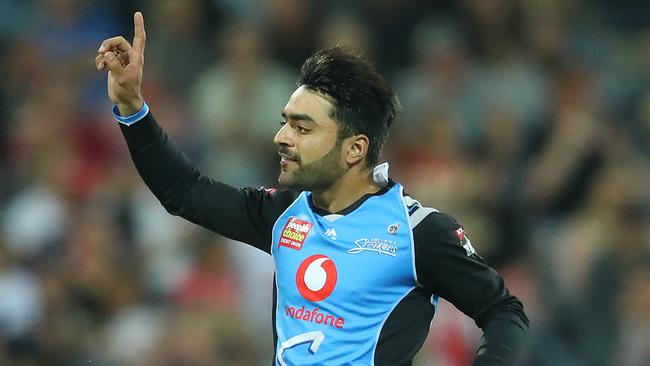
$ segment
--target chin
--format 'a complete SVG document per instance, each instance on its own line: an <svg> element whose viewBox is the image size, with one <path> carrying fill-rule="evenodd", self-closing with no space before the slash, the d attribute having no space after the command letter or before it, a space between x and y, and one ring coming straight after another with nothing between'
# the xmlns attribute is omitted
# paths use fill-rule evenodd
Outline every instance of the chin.
<svg viewBox="0 0 650 366"><path fill-rule="evenodd" d="M291 188L292 186L292 179L286 175L288 174L284 172L283 172L278 176L278 180L277 181L279 186L283 188Z"/></svg>
<svg viewBox="0 0 650 366"><path fill-rule="evenodd" d="M282 173L278 178L278 183L279 187L287 189L302 190L309 190L309 187L304 186L304 185L297 181L291 176L287 176L286 173Z"/></svg>

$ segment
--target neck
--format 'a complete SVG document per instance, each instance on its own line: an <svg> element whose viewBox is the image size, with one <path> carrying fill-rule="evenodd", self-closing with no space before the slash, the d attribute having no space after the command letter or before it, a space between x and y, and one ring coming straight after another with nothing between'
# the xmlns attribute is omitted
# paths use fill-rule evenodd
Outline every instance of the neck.
<svg viewBox="0 0 650 366"><path fill-rule="evenodd" d="M351 205L366 194L372 194L377 192L381 189L374 181L371 173L365 169L361 170L351 169L327 189L312 191L313 199L313 204L317 207L332 213L338 212Z"/></svg>

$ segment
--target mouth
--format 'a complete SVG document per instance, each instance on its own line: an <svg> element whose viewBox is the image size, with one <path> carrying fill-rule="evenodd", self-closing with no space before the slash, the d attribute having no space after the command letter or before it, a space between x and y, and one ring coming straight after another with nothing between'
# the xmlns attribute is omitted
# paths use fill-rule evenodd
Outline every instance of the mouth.
<svg viewBox="0 0 650 366"><path fill-rule="evenodd" d="M297 157L293 156L283 152L279 152L280 159L280 163L283 165L293 162L293 163L297 163L298 161Z"/></svg>

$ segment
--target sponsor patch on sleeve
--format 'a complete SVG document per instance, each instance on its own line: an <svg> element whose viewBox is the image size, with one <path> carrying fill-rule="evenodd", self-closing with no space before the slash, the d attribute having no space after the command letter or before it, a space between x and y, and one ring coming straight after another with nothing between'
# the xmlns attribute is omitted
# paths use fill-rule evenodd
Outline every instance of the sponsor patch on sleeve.
<svg viewBox="0 0 650 366"><path fill-rule="evenodd" d="M457 228L454 232L460 243L463 248L465 249L467 256L470 256L476 253L476 251L473 247L470 240L469 239L465 232L463 227Z"/></svg>

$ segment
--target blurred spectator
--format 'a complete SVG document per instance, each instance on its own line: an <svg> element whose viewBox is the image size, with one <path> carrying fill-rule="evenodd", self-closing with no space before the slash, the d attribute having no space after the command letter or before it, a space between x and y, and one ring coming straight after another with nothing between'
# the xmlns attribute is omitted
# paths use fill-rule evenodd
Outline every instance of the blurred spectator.
<svg viewBox="0 0 650 366"><path fill-rule="evenodd" d="M555 88L555 99L551 111L552 115L546 130L548 134L544 136L541 149L530 163L527 198L544 213L555 214L568 214L582 203L595 175L602 164L604 128L601 118L603 114L596 95L599 89L595 88L594 74L582 68L570 68L557 76Z"/></svg>
<svg viewBox="0 0 650 366"><path fill-rule="evenodd" d="M646 256L627 271L626 278L623 279L624 285L623 292L619 298L621 311L620 340L615 351L613 361L617 364L629 366L639 366L645 364L650 357L650 319L648 315L648 308L650 308L650 262Z"/></svg>
<svg viewBox="0 0 650 366"><path fill-rule="evenodd" d="M115 18L112 14L112 8L101 2L87 2L79 0L45 0L36 5L31 13L28 21L30 25L25 33L38 43L48 60L53 63L57 62L84 63L80 49L95 49L97 41L103 39L106 34L116 34L117 30L114 23Z"/></svg>
<svg viewBox="0 0 650 366"><path fill-rule="evenodd" d="M176 1L172 0L159 0L153 2L148 8L152 10L148 13L147 21L156 31L147 38L147 60L154 59L160 70L164 75L164 86L174 91L175 98L184 98L189 91L190 83L208 64L211 54L205 45L209 43L209 35L217 23L219 19L208 19L208 14L217 17L205 1L197 0Z"/></svg>
<svg viewBox="0 0 650 366"><path fill-rule="evenodd" d="M319 48L328 48L341 45L351 50L369 60L374 60L374 54L370 40L370 36L367 30L367 26L361 21L345 15L334 15L324 22L320 30L319 37Z"/></svg>
<svg viewBox="0 0 650 366"><path fill-rule="evenodd" d="M240 325L240 319L231 317L204 309L191 309L170 314L170 320L167 327L163 332L164 336L150 355L145 365L159 365L170 366L177 365L200 366L223 365L243 366L257 364L255 352L250 350L253 344L249 341L250 337Z"/></svg>
<svg viewBox="0 0 650 366"><path fill-rule="evenodd" d="M264 25L264 32L272 41L269 45L269 50L276 59L294 70L300 66L306 57L310 55L316 43L317 32L314 31L319 21L314 7L315 1L295 0L267 0L262 3L261 13L265 14Z"/></svg>
<svg viewBox="0 0 650 366"><path fill-rule="evenodd" d="M422 20L433 14L437 6L445 7L448 1L439 1L435 2L423 0L364 0L362 8L356 12L359 17L365 19L372 37L372 45L376 52L376 65L379 71L390 79L396 70L406 67L410 61L408 40L412 32Z"/></svg>
<svg viewBox="0 0 650 366"><path fill-rule="evenodd" d="M43 302L40 282L34 274L12 262L12 257L0 247L0 299L0 338L7 342L10 353L27 354L33 351L35 333L42 316Z"/></svg>
<svg viewBox="0 0 650 366"><path fill-rule="evenodd" d="M587 360L590 365L642 365L650 349L650 344L647 337L647 323L642 320L647 316L650 274L650 237L647 224L647 215L636 201L621 203L614 208L611 232L609 245L599 251L588 273L589 282L587 283L583 306L585 310L585 328L583 333Z"/></svg>
<svg viewBox="0 0 650 366"><path fill-rule="evenodd" d="M414 61L411 68L407 69L396 76L396 82L395 86L402 102L403 110L399 117L402 124L395 132L395 136L401 140L412 140L422 136L428 138L418 143L428 144L430 136L423 136L419 132L427 127L425 123L430 120L425 116L440 116L445 119L451 119L452 128L458 129L455 133L466 133L455 126L465 118L466 112L465 104L469 102L468 86L472 79L472 67L466 47L462 31L453 21L443 18L434 18L420 23L413 35L410 42L411 53Z"/></svg>
<svg viewBox="0 0 650 366"><path fill-rule="evenodd" d="M240 299L236 291L237 286L236 280L232 275L233 270L229 267L231 261L222 240L204 239L199 238L193 245L196 249L194 256L196 263L188 271L178 285L174 292L173 297L177 303L183 306L212 308L216 311L233 312L240 308Z"/></svg>
<svg viewBox="0 0 650 366"><path fill-rule="evenodd" d="M232 25L219 36L219 47L222 55L197 79L192 96L193 109L198 117L203 135L209 148L204 164L207 174L218 174L223 181L236 185L268 185L271 180L271 173L268 168L269 156L275 155L271 139L279 127L280 113L294 88L295 80L283 67L270 58L266 52L264 38L259 28L250 23L238 23Z"/></svg>

